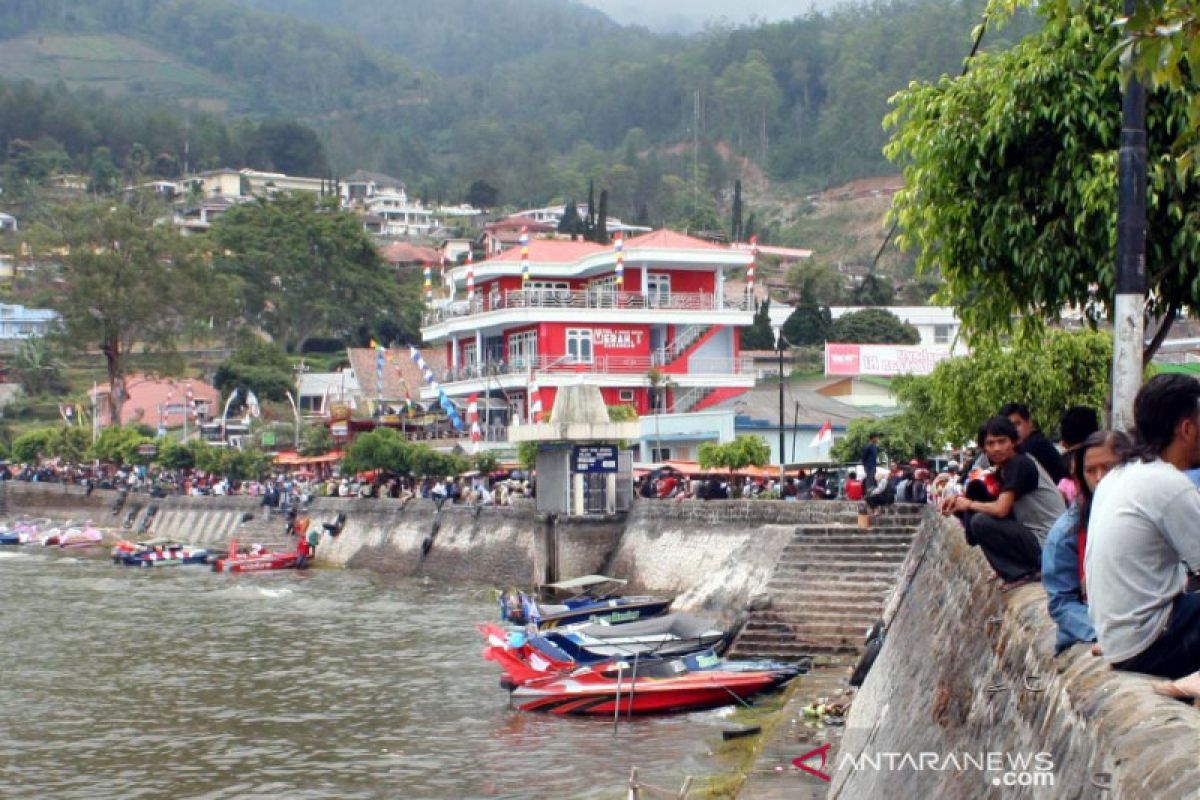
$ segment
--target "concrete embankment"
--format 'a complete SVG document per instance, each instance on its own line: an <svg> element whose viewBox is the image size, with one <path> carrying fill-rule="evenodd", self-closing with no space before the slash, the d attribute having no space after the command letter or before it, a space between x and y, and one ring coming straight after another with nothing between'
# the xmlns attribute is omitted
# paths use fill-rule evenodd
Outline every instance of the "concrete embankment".
<svg viewBox="0 0 1200 800"><path fill-rule="evenodd" d="M977 549L967 547L956 522L931 516L913 544L922 562L896 613L882 651L854 704L832 773L831 798L922 797L1011 797L1200 798L1200 711L1151 693L1148 677L1114 671L1082 644L1054 657L1054 624L1047 614L1045 593L1035 584L1004 595L988 580L991 571ZM996 752L1004 767L999 770L956 769L945 760L947 755L985 757ZM1012 768L1008 759L1047 753L1053 769ZM909 762L891 754L912 754Z"/></svg>

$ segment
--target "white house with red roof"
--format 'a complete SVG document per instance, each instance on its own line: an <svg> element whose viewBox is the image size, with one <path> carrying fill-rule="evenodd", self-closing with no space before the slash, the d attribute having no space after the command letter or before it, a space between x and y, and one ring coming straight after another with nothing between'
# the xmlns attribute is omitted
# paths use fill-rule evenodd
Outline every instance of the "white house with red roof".
<svg viewBox="0 0 1200 800"><path fill-rule="evenodd" d="M534 238L528 245L528 277L524 280L522 247L514 248L477 263L456 266L446 271L452 299L440 301L426 314L422 331L426 345L444 348L446 366L435 375L454 400L476 394L492 408L503 404L512 421L530 419L530 386L536 385L542 410L551 410L558 387L577 382L597 385L608 405L631 404L639 414L696 412L749 390L756 383L752 363L740 353L740 328L753 324L753 301L743 292L726 292L726 274L745 271L752 254L666 230L625 239L622 245ZM426 386L421 398L432 401L435 392Z"/></svg>

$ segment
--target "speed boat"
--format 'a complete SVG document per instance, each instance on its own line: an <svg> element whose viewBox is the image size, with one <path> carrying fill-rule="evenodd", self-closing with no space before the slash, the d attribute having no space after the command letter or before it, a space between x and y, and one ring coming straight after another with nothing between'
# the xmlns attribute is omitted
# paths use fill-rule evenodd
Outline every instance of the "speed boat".
<svg viewBox="0 0 1200 800"><path fill-rule="evenodd" d="M597 623L622 624L655 617L666 613L675 598L652 596L622 596L611 593L617 588L626 584L625 580L599 575L588 575L566 581L544 585L543 589L559 592L574 592L572 596L557 604L539 602L522 592L501 594L500 599L502 619L518 624L536 624L539 629L547 630L578 623Z"/></svg>
<svg viewBox="0 0 1200 800"><path fill-rule="evenodd" d="M718 707L745 701L756 695L783 686L795 676L795 670L769 670L729 671L719 669L692 671L681 659L647 661L635 671L628 660L612 662L601 667L583 667L563 676L554 675L525 682L512 690L512 705L521 710L567 715L613 715L617 713L640 714L690 711Z"/></svg>
<svg viewBox="0 0 1200 800"><path fill-rule="evenodd" d="M101 544L103 540L103 533L92 526L90 519L82 528L76 527L67 528L56 533L52 531L43 543L47 546L56 546L60 548L79 548L95 546Z"/></svg>
<svg viewBox="0 0 1200 800"><path fill-rule="evenodd" d="M205 548L167 540L155 540L135 543L122 540L113 549L113 561L117 564L141 567L174 566L189 564L206 564L211 552Z"/></svg>
<svg viewBox="0 0 1200 800"><path fill-rule="evenodd" d="M212 561L213 572L240 573L302 568L305 564L303 557L306 552L306 543L301 539L297 551L270 551L259 545L254 545L246 550L240 550L235 540L231 542L229 553L225 556Z"/></svg>
<svg viewBox="0 0 1200 800"><path fill-rule="evenodd" d="M711 620L684 613L673 613L638 621L618 624L598 622L557 627L543 632L544 637L571 655L576 662L584 664L637 654L654 654L662 657L683 655L709 649L722 649L727 643L727 634Z"/></svg>

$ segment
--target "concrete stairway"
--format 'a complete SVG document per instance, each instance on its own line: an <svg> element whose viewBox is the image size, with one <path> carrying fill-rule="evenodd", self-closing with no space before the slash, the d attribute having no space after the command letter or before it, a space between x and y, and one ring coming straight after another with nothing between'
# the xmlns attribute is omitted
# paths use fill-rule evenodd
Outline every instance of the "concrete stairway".
<svg viewBox="0 0 1200 800"><path fill-rule="evenodd" d="M784 549L766 588L770 598L769 607L753 612L731 648L732 657L794 660L804 656L825 656L851 664L862 653L868 628L881 616L888 598L902 576L901 569L921 519L919 506L902 506L887 509L884 516L873 519L871 529L857 529L855 514L840 516L830 525L797 527L790 543Z"/></svg>

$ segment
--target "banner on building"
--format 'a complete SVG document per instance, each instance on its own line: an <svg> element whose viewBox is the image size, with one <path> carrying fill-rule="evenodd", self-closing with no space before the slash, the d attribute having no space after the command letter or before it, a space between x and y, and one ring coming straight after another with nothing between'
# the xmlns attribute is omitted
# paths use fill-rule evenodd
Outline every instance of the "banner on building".
<svg viewBox="0 0 1200 800"><path fill-rule="evenodd" d="M939 362L951 356L950 347L946 345L887 345L826 343L825 356L825 374L829 376L847 376L868 375L883 376L906 375L929 375Z"/></svg>

